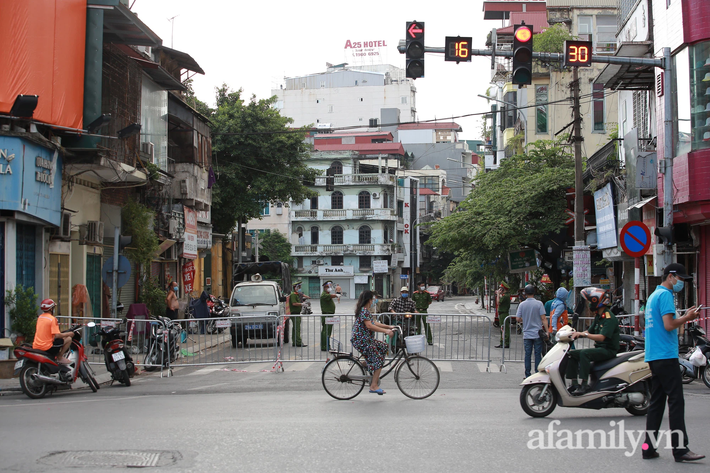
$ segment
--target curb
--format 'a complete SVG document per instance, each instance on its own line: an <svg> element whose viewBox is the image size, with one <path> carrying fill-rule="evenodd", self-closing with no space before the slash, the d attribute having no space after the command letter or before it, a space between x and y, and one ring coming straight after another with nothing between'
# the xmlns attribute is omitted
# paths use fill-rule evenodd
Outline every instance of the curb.
<svg viewBox="0 0 710 473"><path fill-rule="evenodd" d="M18 385L10 387L0 387L0 396L3 396L17 394L22 394L22 390L19 384L19 378L17 381ZM97 383L101 386L109 384L112 380L111 374L108 372L96 375L96 379ZM71 390L91 389L89 386L79 379L71 385Z"/></svg>

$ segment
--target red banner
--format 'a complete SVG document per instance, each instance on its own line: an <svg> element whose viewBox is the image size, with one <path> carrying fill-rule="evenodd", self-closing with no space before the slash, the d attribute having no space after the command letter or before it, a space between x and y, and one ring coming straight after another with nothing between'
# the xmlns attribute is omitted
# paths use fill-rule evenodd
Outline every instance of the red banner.
<svg viewBox="0 0 710 473"><path fill-rule="evenodd" d="M194 288L195 269L192 260L183 265L182 271L184 290L187 295L192 292Z"/></svg>

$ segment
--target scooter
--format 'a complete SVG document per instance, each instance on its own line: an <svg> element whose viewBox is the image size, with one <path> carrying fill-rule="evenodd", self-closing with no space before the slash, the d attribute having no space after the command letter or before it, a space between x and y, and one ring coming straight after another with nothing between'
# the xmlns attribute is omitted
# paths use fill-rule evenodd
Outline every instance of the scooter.
<svg viewBox="0 0 710 473"><path fill-rule="evenodd" d="M590 375L590 391L584 395L574 396L569 393L564 376L569 358L570 345L572 341L572 334L576 332L571 326L565 326L556 333L556 343L542 359L538 367L538 372L525 379L521 384L520 404L524 411L532 417L544 417L552 413L556 406L595 409L622 407L635 416L644 416L649 408L651 371L644 359L645 352L639 351L620 353L614 359L592 364Z"/></svg>
<svg viewBox="0 0 710 473"><path fill-rule="evenodd" d="M127 386L131 386L131 379L135 373L135 366L131 356L124 344L125 331L121 331L120 325L113 327L104 327L97 333L101 338L101 345L104 352L104 359L107 370L111 373L113 379Z"/></svg>
<svg viewBox="0 0 710 473"><path fill-rule="evenodd" d="M74 332L70 348L65 357L72 362L67 365L58 363L56 359L45 351L34 349L25 345L15 348L14 355L18 360L15 365L14 375L20 377L21 390L31 399L42 399L48 392L53 392L60 388L69 388L79 378L91 388L93 392L97 392L99 386L95 379L93 371L88 363L88 359L85 354L81 332L84 326L92 327L96 326L92 321L87 324L71 326L70 331Z"/></svg>
<svg viewBox="0 0 710 473"><path fill-rule="evenodd" d="M708 388L710 388L710 370L707 365L710 363L710 341L706 338L706 334L704 330L696 324L690 324L687 329L688 334L692 337L694 343L685 354L679 356L679 362L683 383L688 384L697 379L701 379ZM701 367L696 366L688 360L694 351L695 347L699 347L706 359L706 365Z"/></svg>
<svg viewBox="0 0 710 473"><path fill-rule="evenodd" d="M179 323L168 318L159 316L153 320L159 320L162 324L151 324L151 334L148 343L148 347L144 362L146 371L153 371L160 367L169 368L171 363L177 360L180 350L179 340L182 332L182 328Z"/></svg>

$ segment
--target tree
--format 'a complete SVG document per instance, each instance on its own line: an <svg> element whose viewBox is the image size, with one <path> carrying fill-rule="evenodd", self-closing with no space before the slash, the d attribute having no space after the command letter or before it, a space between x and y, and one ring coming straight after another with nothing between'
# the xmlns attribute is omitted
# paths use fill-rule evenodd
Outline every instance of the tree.
<svg viewBox="0 0 710 473"><path fill-rule="evenodd" d="M540 242L559 232L564 226L566 204L565 191L574 183L574 161L567 145L563 145L561 140L553 141L541 140L527 145L525 154L519 154L502 160L499 169L488 173L480 173L474 180L473 190L455 213L432 225L432 234L429 244L457 255L447 270L447 278L472 287L481 285L485 275L499 280L508 273L507 256L509 251L523 247L530 247L542 250ZM543 258L547 257L547 251L540 251Z"/></svg>
<svg viewBox="0 0 710 473"><path fill-rule="evenodd" d="M304 141L307 132L307 128L291 129L287 127L293 120L281 116L274 106L276 97L258 101L253 95L249 101L242 100L242 90L233 91L224 84L216 93L216 109L210 116L213 136L212 143L217 183L212 189L212 223L216 233L230 234L239 219L246 220L260 217L264 204L290 201L301 202L314 195L303 183L313 181L320 172L306 166L305 161L309 147Z"/></svg>
<svg viewBox="0 0 710 473"><path fill-rule="evenodd" d="M282 261L290 264L293 259L291 252L292 247L287 237L278 231L272 231L268 233L266 232L259 234L259 248L260 259L266 258L269 261Z"/></svg>
<svg viewBox="0 0 710 473"><path fill-rule="evenodd" d="M557 24L533 36L533 52L563 53L564 41L568 40L572 40L575 38L570 33L566 26L562 24Z"/></svg>

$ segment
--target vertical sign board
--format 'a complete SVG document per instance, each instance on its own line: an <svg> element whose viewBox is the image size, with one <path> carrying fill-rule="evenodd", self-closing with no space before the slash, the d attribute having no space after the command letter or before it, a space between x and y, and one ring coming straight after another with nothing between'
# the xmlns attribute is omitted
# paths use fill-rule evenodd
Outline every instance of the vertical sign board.
<svg viewBox="0 0 710 473"><path fill-rule="evenodd" d="M196 259L198 255L197 254L198 247L197 240L197 219L195 211L183 205L185 222L183 252L183 257L189 259Z"/></svg>
<svg viewBox="0 0 710 473"><path fill-rule="evenodd" d="M613 198L610 183L594 193L594 197L596 212L596 222L597 244L598 249L617 248L617 236Z"/></svg>
<svg viewBox="0 0 710 473"><path fill-rule="evenodd" d="M404 268L411 268L411 214L410 196L412 180L409 178L404 178L404 191L403 214L403 244L405 251L405 257L402 266Z"/></svg>
<svg viewBox="0 0 710 473"><path fill-rule="evenodd" d="M573 246L573 269L574 287L586 287L591 286L591 255L589 246Z"/></svg>
<svg viewBox="0 0 710 473"><path fill-rule="evenodd" d="M184 293L188 294L192 292L194 288L195 269L193 261L189 261L183 265L182 270L183 281L184 289Z"/></svg>

